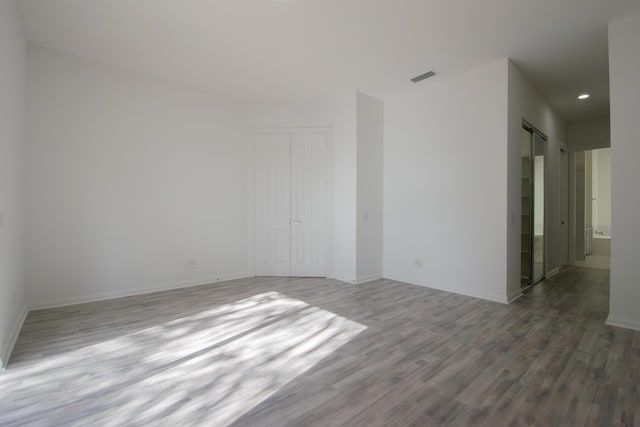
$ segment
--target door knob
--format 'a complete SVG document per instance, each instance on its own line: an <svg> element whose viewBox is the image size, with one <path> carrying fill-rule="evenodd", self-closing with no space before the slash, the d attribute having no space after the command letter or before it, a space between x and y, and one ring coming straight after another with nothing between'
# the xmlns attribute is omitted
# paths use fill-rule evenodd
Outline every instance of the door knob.
<svg viewBox="0 0 640 427"><path fill-rule="evenodd" d="M301 223L301 221L297 220L295 221L293 221L292 224L295 225L300 225Z"/></svg>

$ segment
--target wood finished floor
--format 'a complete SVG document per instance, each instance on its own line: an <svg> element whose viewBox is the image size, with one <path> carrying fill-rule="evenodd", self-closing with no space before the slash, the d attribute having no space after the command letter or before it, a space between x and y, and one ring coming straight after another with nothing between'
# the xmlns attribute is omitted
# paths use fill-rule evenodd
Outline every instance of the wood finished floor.
<svg viewBox="0 0 640 427"><path fill-rule="evenodd" d="M640 332L603 325L608 312L609 272L569 267L551 279L536 285L515 303L509 306L387 280L355 285L330 280L258 278L46 310L31 312L19 337L8 370L0 373L0 425L128 425L343 426L640 426Z"/></svg>

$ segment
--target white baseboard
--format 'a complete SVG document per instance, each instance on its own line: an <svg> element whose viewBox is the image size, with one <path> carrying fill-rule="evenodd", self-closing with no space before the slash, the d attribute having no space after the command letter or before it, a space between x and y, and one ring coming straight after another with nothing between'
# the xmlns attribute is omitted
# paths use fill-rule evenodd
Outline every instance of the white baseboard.
<svg viewBox="0 0 640 427"><path fill-rule="evenodd" d="M470 289L465 288L449 287L422 283L398 277L386 276L384 278L397 281L425 287L429 288L453 293L471 297L486 300L503 304L508 304L509 302L505 296L480 292Z"/></svg>
<svg viewBox="0 0 640 427"><path fill-rule="evenodd" d="M357 278L355 283L357 284L361 284L381 279L383 278L382 274L373 274L375 275L362 276Z"/></svg>
<svg viewBox="0 0 640 427"><path fill-rule="evenodd" d="M636 319L630 319L613 316L609 315L605 323L606 324L612 326L620 327L628 329L636 330L640 331L640 321Z"/></svg>
<svg viewBox="0 0 640 427"><path fill-rule="evenodd" d="M0 350L0 370L6 369L8 362L9 364L10 357L18 337L29 311L27 307L25 307L20 314L16 323L15 324L10 336L7 344L5 348Z"/></svg>
<svg viewBox="0 0 640 427"><path fill-rule="evenodd" d="M200 279L196 281L169 283L152 287L142 287L113 292L86 295L78 297L58 299L54 300L42 301L31 304L30 310L53 308L112 299L158 292L204 285L238 279L253 277L253 275L246 273L241 273L225 275L221 275L206 279Z"/></svg>
<svg viewBox="0 0 640 427"><path fill-rule="evenodd" d="M560 267L557 267L546 273L545 278L550 278L554 276L559 273L560 269Z"/></svg>
<svg viewBox="0 0 640 427"><path fill-rule="evenodd" d="M523 296L522 292L521 291L517 291L515 294L511 295L508 296L507 303L510 304L514 302Z"/></svg>
<svg viewBox="0 0 640 427"><path fill-rule="evenodd" d="M356 282L356 280L343 277L342 276L333 274L333 275L327 277L328 279L332 279L348 283L355 284Z"/></svg>

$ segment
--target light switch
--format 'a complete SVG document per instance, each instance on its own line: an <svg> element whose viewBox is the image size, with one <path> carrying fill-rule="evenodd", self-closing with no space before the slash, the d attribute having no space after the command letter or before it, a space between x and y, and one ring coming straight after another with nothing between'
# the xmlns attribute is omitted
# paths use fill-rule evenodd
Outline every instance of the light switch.
<svg viewBox="0 0 640 427"><path fill-rule="evenodd" d="M366 211L365 210L362 214L362 221L364 222L368 222L369 220L369 213Z"/></svg>

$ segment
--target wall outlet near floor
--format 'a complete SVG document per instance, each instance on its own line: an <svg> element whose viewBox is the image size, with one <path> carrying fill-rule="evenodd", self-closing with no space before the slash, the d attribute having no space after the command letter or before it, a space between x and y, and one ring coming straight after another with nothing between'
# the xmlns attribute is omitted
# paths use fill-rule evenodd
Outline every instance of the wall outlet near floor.
<svg viewBox="0 0 640 427"><path fill-rule="evenodd" d="M196 269L198 265L197 260L195 259L187 259L186 263L185 264L185 269Z"/></svg>
<svg viewBox="0 0 640 427"><path fill-rule="evenodd" d="M418 269L422 269L423 267L423 260L420 258L415 258L414 261L414 267Z"/></svg>

